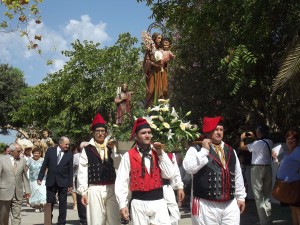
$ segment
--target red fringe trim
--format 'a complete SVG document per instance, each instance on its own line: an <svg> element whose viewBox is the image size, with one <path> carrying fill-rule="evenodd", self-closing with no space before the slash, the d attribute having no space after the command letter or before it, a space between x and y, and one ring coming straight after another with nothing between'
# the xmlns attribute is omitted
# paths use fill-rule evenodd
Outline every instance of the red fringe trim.
<svg viewBox="0 0 300 225"><path fill-rule="evenodd" d="M191 209L192 213L192 216L199 216L200 202L200 198L198 198L194 197L193 199L192 206L192 211Z"/></svg>

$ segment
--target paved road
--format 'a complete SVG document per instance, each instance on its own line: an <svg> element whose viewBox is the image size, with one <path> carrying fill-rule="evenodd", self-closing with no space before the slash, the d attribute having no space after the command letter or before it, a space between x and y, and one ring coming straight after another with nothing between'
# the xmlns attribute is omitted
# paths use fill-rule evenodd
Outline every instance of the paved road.
<svg viewBox="0 0 300 225"><path fill-rule="evenodd" d="M272 204L272 213L274 221L274 225L290 225L293 223L291 222L290 209L287 207L282 207L277 204ZM44 217L43 213L35 213L33 208L28 207L24 204L22 208L22 225L43 225ZM253 200L249 200L246 204L246 209L245 213L241 217L241 225L259 225L258 218L255 206ZM72 210L72 200L71 196L68 196L67 224L68 225L79 225L77 211ZM191 225L190 213L188 209L184 209L182 212L182 218L179 225ZM55 206L54 213L53 222L57 222L58 210L57 206Z"/></svg>

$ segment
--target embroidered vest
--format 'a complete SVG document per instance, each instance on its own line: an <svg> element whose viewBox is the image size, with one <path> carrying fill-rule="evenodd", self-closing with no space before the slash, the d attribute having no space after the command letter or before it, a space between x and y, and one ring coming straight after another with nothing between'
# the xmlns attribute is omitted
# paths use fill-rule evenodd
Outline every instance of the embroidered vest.
<svg viewBox="0 0 300 225"><path fill-rule="evenodd" d="M158 165L158 160L159 160L158 156L156 152L152 151L153 169L153 171L148 172L147 168L145 168L145 175L143 179L142 174L142 158L140 154L137 150L136 148L133 148L128 151L129 155L131 168L130 173L130 191L150 191L162 187L161 171Z"/></svg>
<svg viewBox="0 0 300 225"><path fill-rule="evenodd" d="M108 156L109 156L107 161L104 160L103 163L96 148L96 147L90 144L91 145L86 146L85 149L88 160L88 184L111 184L115 183L116 175L115 169L113 166L113 161L111 157L110 156L112 152L112 151L109 147L108 150Z"/></svg>
<svg viewBox="0 0 300 225"><path fill-rule="evenodd" d="M226 144L224 146L224 151L226 164L224 168L219 157L213 148L210 149L208 157L208 163L195 174L193 180L193 193L194 197L199 198L216 201L227 201L234 198L235 188L235 170L236 158L232 148ZM195 148L199 150L198 146Z"/></svg>

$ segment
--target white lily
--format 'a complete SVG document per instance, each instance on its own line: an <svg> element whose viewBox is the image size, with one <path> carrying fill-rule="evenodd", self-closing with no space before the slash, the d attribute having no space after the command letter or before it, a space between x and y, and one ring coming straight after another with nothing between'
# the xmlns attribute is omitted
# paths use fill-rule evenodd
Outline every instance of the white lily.
<svg viewBox="0 0 300 225"><path fill-rule="evenodd" d="M149 125L151 126L150 127L153 129L157 129L157 126L153 123Z"/></svg>
<svg viewBox="0 0 300 225"><path fill-rule="evenodd" d="M169 101L169 99L158 99L158 102L161 103L168 103Z"/></svg>
<svg viewBox="0 0 300 225"><path fill-rule="evenodd" d="M166 122L163 122L162 124L165 128L170 129L170 125Z"/></svg>
<svg viewBox="0 0 300 225"><path fill-rule="evenodd" d="M183 130L185 130L186 126L184 122L183 124L181 121L180 126L180 128Z"/></svg>
<svg viewBox="0 0 300 225"><path fill-rule="evenodd" d="M162 123L164 120L165 119L161 116L158 116L159 119Z"/></svg>
<svg viewBox="0 0 300 225"><path fill-rule="evenodd" d="M150 111L159 111L160 110L160 106L159 105L152 108L151 109Z"/></svg>
<svg viewBox="0 0 300 225"><path fill-rule="evenodd" d="M186 116L189 116L191 113L191 111L190 111L186 113Z"/></svg>
<svg viewBox="0 0 300 225"><path fill-rule="evenodd" d="M169 108L166 104L164 107L160 108L160 111L166 112L169 111Z"/></svg>
<svg viewBox="0 0 300 225"><path fill-rule="evenodd" d="M145 119L146 119L149 124L152 124L153 123L152 118L152 117L147 115L147 116L142 117Z"/></svg>
<svg viewBox="0 0 300 225"><path fill-rule="evenodd" d="M172 107L171 117L172 116L178 118L179 116L174 107Z"/></svg>
<svg viewBox="0 0 300 225"><path fill-rule="evenodd" d="M173 124L178 121L178 118L175 117L175 118L171 120L171 124Z"/></svg>
<svg viewBox="0 0 300 225"><path fill-rule="evenodd" d="M173 134L171 129L170 129L167 134L167 136L168 140L172 139L175 134L174 132Z"/></svg>

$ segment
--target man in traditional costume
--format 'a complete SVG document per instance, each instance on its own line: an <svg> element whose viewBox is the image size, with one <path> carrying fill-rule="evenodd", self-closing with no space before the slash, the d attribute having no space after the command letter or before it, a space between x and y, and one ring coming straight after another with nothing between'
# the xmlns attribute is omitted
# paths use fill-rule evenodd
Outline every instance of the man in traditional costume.
<svg viewBox="0 0 300 225"><path fill-rule="evenodd" d="M186 171L193 175L192 200L192 225L206 225L210 224L221 225L240 225L240 214L245 210L245 200L246 194L240 166L236 153L231 147L222 141L223 138L224 128L222 123L224 119L219 116L214 118L204 117L203 122L203 132L205 133L205 137L202 143L202 147L196 146L191 146L188 150L183 162L183 166Z"/></svg>
<svg viewBox="0 0 300 225"><path fill-rule="evenodd" d="M124 154L119 167L116 180L115 191L121 215L123 219L128 221L131 217L132 225L148 225L152 224L167 225L171 224L166 202L163 195L163 187L162 178L169 179L174 175L174 167L168 156L161 148L161 144L158 142L151 144L151 130L150 126L144 118L138 118L134 124L131 137L135 138L136 146ZM127 196L128 196L129 188L132 193L132 199L129 206ZM129 214L129 208L130 210L130 217Z"/></svg>
<svg viewBox="0 0 300 225"><path fill-rule="evenodd" d="M107 128L106 123L100 114L97 114L92 122L91 129L93 137L87 146L83 148L79 161L79 165L77 178L78 186L77 192L82 195L82 203L87 206L87 224L96 225L113 225L120 224L120 215L114 191L115 186L116 172L113 164L114 156L112 148L106 139L107 135Z"/></svg>
<svg viewBox="0 0 300 225"><path fill-rule="evenodd" d="M182 181L182 180L175 153L167 153L170 159L174 166L174 174L171 179L163 179L163 190L164 198L167 204L168 210L170 215L171 225L178 225L181 217L178 205L174 191L175 190L177 191L178 201L178 202L182 202L185 196L184 190L184 185Z"/></svg>

